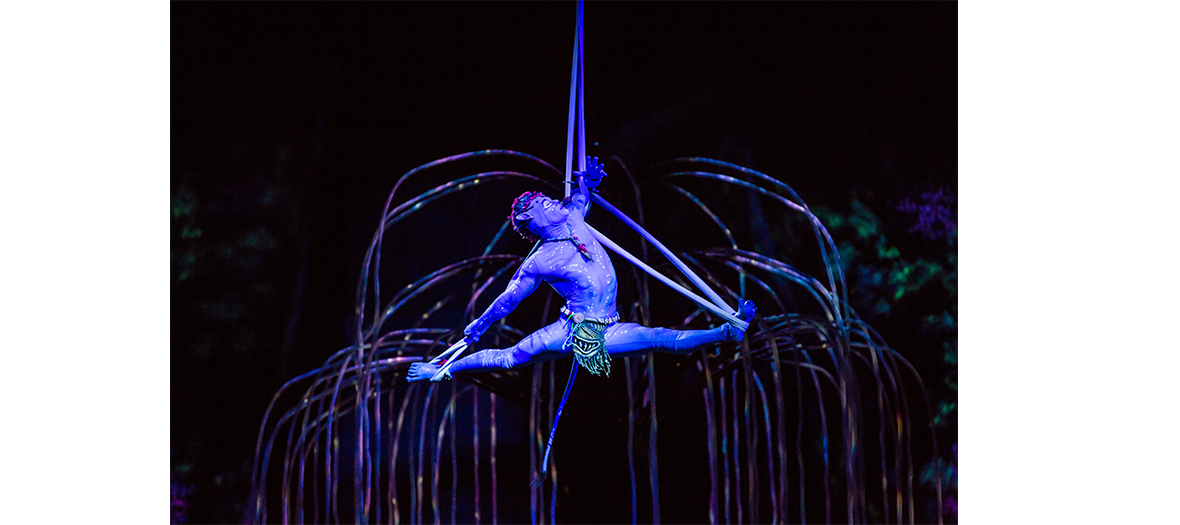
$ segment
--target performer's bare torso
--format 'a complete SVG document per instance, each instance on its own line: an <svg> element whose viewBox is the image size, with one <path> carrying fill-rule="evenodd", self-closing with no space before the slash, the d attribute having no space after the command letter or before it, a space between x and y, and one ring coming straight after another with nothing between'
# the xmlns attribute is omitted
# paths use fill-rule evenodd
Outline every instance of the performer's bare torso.
<svg viewBox="0 0 1180 525"><path fill-rule="evenodd" d="M579 313L592 318L606 318L616 314L617 280L615 270L605 249L594 237L584 221L581 211L572 203L562 208L559 202L547 197L540 197L535 205L545 209L560 208L568 215L566 221L567 226L589 251L592 260L587 261L572 242L555 242L542 244L526 264L535 264L537 275L550 284L566 301L566 306L572 313Z"/></svg>

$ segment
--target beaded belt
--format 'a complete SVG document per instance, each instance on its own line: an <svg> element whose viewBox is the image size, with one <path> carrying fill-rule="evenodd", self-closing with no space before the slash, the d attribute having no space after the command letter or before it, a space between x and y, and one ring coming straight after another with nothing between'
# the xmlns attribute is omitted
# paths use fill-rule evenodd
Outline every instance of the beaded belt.
<svg viewBox="0 0 1180 525"><path fill-rule="evenodd" d="M560 310L562 315L572 320L576 324L588 321L600 324L610 325L620 320L620 316L616 311L616 314L610 317L602 319L592 318L586 317L584 314L571 312L566 305L563 305Z"/></svg>

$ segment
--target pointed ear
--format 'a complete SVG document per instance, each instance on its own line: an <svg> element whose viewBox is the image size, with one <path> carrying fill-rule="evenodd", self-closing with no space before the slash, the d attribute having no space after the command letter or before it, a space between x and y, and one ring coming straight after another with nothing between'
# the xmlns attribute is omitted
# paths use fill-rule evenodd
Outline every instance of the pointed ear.
<svg viewBox="0 0 1180 525"><path fill-rule="evenodd" d="M533 218L531 214L527 211L516 215L515 220L521 223L526 223Z"/></svg>

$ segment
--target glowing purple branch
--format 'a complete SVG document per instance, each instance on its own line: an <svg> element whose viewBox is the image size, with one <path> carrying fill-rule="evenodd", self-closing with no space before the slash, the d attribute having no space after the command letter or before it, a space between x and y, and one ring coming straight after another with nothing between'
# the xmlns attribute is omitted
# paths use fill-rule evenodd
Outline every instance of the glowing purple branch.
<svg viewBox="0 0 1180 525"><path fill-rule="evenodd" d="M742 507L741 480L740 444L739 421L741 418L738 413L737 399L738 395L737 388L737 375L731 376L730 387L731 392L730 399L730 408L733 440L731 449L734 478L733 485L734 489L735 515L736 521L740 523L742 519L743 505Z"/></svg>
<svg viewBox="0 0 1180 525"><path fill-rule="evenodd" d="M726 377L722 376L719 381L719 403L721 407L721 441L720 454L722 458L723 472L723 488L724 518L727 525L731 523L730 506L730 458L729 454L728 405L726 401Z"/></svg>
<svg viewBox="0 0 1180 525"><path fill-rule="evenodd" d="M541 439L537 423L540 392L541 366L533 366L531 395L529 399L529 438L533 443L529 446L530 470L530 478L537 476L537 454ZM537 495L538 487L531 487L530 494L530 516L533 524L537 524Z"/></svg>
<svg viewBox="0 0 1180 525"><path fill-rule="evenodd" d="M457 446L457 431L451 433L451 464L452 468L451 485L451 502L450 517L453 524L456 520L456 516L458 471L457 467L458 463ZM451 402L452 406L455 404L458 393L457 391L458 387L457 383L452 383L452 398ZM457 409L453 409L450 414L450 427L456 429L456 415ZM471 388L466 392L473 392L475 388Z"/></svg>
<svg viewBox="0 0 1180 525"><path fill-rule="evenodd" d="M745 374L743 385L743 409L744 413L743 426L747 437L746 444L747 470L747 513L749 521L756 523L760 522L758 505L759 483L759 471L757 467L757 451L758 439L757 426L758 420L751 415L753 393L751 387L753 380L753 365L750 353L750 340L743 340L741 351L743 358L743 370Z"/></svg>
<svg viewBox="0 0 1180 525"><path fill-rule="evenodd" d="M497 404L497 398L493 395L489 395L490 405L489 411L490 423L490 461L492 485L492 517L493 525L498 525L498 504L496 456L497 440L496 410Z"/></svg>
<svg viewBox="0 0 1180 525"><path fill-rule="evenodd" d="M786 435L785 424L785 410L783 389L781 384L782 374L782 364L778 347L774 339L770 337L769 342L771 353L772 374L775 390L777 434L780 438L776 441L779 463L779 473L781 481L779 488L779 492L775 493L776 507L782 507L781 514L784 522L788 519L788 513L789 509L786 495L788 491L789 477L787 473L787 458L785 448Z"/></svg>
<svg viewBox="0 0 1180 525"><path fill-rule="evenodd" d="M730 228L721 221L716 214L697 197L693 194L681 187L676 185L664 182L665 186L666 185L687 198L705 213L708 218L714 223L730 243L731 248L738 249L737 245Z"/></svg>
<svg viewBox="0 0 1180 525"><path fill-rule="evenodd" d="M804 287L812 296L823 310L829 320L835 321L835 300L822 286L818 281L786 264L753 252L741 251L734 252L722 249L712 249L703 251L691 252L710 257L716 257L765 270L788 279Z"/></svg>
<svg viewBox="0 0 1180 525"><path fill-rule="evenodd" d="M431 504L433 513L434 521L436 525L441 522L441 516L439 506L439 495L438 491L439 479L439 470L441 462L442 444L449 419L453 413L455 405L455 400L453 395L440 419L437 427L434 459L432 465L432 478L431 493L432 499ZM454 383L451 384L453 391ZM452 462L455 460L452 456Z"/></svg>
<svg viewBox="0 0 1180 525"><path fill-rule="evenodd" d="M514 255L490 255L475 257L454 263L429 274L406 286L394 297L390 305L386 307L380 319L375 322L366 335L366 339L371 338L394 313L408 302L421 295L442 282L472 268L488 266L497 263L503 264L490 279L494 279L513 266L511 265L521 259Z"/></svg>
<svg viewBox="0 0 1180 525"><path fill-rule="evenodd" d="M741 275L752 281L769 296L773 299L775 303L778 307L780 312L786 313L786 308L779 296L765 281L749 273L737 263L731 260L723 260L723 264L736 271Z"/></svg>
<svg viewBox="0 0 1180 525"><path fill-rule="evenodd" d="M823 475L822 480L830 479L829 440L826 411L824 407L822 391L817 375L821 372L831 380L838 392L839 386L836 380L825 370L812 364L809 354L803 351L802 356L808 363L797 363L796 366L810 368L813 381L819 401L817 404L819 413L821 436L823 451ZM827 483L823 483L825 498L825 516L826 522L831 523L831 498L830 489Z"/></svg>
<svg viewBox="0 0 1180 525"><path fill-rule="evenodd" d="M480 466L480 436L479 419L480 415L479 404L480 390L475 389L473 393L472 408L473 462L474 462L473 471L474 503L474 524L479 525L481 521Z"/></svg>
<svg viewBox="0 0 1180 525"><path fill-rule="evenodd" d="M635 471L634 446L635 402L634 397L634 382L631 367L631 358L624 358L624 368L626 380L628 407L628 425L627 442L629 474L631 493L632 524L635 524L637 520L637 485Z"/></svg>
<svg viewBox="0 0 1180 525"><path fill-rule="evenodd" d="M716 433L715 410L713 405L714 393L713 377L709 363L707 348L702 348L700 364L705 377L705 387L702 392L704 399L707 429L708 460L710 471L710 486L709 521L712 525L717 523L717 509L718 503L716 463L717 448Z"/></svg>
<svg viewBox="0 0 1180 525"><path fill-rule="evenodd" d="M779 523L779 502L776 497L778 493L775 482L774 453L773 455L771 444L776 442L772 439L772 433L770 419L770 410L768 404L768 398L762 382L758 374L753 372L752 376L761 402L763 419L763 424L767 446L766 449L766 465L768 469L768 477L770 485L770 492L772 496L771 508L772 512L771 523Z"/></svg>
<svg viewBox="0 0 1180 525"><path fill-rule="evenodd" d="M391 515L392 521L395 525L400 523L400 511L397 500L396 481L396 469L400 438L406 414L410 401L416 398L416 393L419 389L409 389L398 412L396 428L393 434L393 438L392 451L390 463L390 474L389 497L391 504Z"/></svg>
<svg viewBox="0 0 1180 525"><path fill-rule="evenodd" d="M423 479L423 472L425 456L426 432L429 422L429 410L435 389L435 384L431 383L428 389L422 412L422 416L419 423L419 430L416 477L412 485L414 501L413 514L415 523L423 523L422 514L423 509L422 498L424 491L422 487Z"/></svg>
<svg viewBox="0 0 1180 525"><path fill-rule="evenodd" d="M649 456L649 474L652 498L653 523L660 523L660 509L658 487L657 438L657 426L658 420L656 410L656 382L654 364L654 354L647 354L645 358L647 366L647 394L650 411Z"/></svg>
<svg viewBox="0 0 1180 525"><path fill-rule="evenodd" d="M842 304L847 304L846 288L843 273L840 269L840 262L838 250L827 231L816 217L804 205L795 203L777 194L746 181L729 176L709 172L689 171L669 174L665 177L696 177L721 181L747 188L776 201L807 216L811 222L815 231L831 289L841 291L844 300ZM838 319L844 316L838 309L836 315ZM836 276L839 276L840 288L836 286ZM829 260L829 249L832 250L831 257L835 262Z"/></svg>

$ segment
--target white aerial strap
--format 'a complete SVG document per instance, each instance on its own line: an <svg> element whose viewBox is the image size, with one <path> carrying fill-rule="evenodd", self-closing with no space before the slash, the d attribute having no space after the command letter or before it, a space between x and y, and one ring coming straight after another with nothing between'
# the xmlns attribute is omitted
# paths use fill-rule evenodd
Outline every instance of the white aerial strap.
<svg viewBox="0 0 1180 525"><path fill-rule="evenodd" d="M449 369L459 358L468 346L466 336L464 338L450 346L448 349L429 361L429 364L435 365L452 354L455 355L448 359L445 365L441 368L431 377L430 381L438 381L449 375Z"/></svg>
<svg viewBox="0 0 1180 525"><path fill-rule="evenodd" d="M737 318L728 306L721 300L717 294L685 265L661 244L656 245L683 273L708 295L715 297L718 304L712 303L680 285L651 267L635 256L631 254L592 227L587 225L591 232L600 243L629 261L655 278L714 314L739 327L744 331L748 329L749 322ZM636 225L632 226L656 244L659 243L645 231ZM596 201L604 203L606 202L596 195Z"/></svg>

